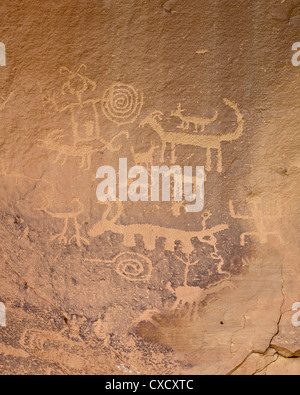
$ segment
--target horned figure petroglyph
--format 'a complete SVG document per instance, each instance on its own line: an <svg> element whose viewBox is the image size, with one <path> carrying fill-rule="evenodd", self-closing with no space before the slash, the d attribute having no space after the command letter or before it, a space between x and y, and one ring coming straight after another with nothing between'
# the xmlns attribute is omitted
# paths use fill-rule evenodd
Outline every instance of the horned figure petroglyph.
<svg viewBox="0 0 300 395"><path fill-rule="evenodd" d="M19 342L22 348L31 354L33 351L36 356L46 361L57 364L62 370L68 374L71 374L70 368L73 372L75 371L83 369L87 367L86 357L80 355L83 350L83 341L79 333L78 329L72 330L72 328L62 329L60 332L36 330L38 329L25 329L23 333L21 334ZM70 339L70 333L72 336Z"/></svg>
<svg viewBox="0 0 300 395"><path fill-rule="evenodd" d="M57 156L54 162L56 163L60 161L63 166L67 161L71 157L80 159L80 169L89 170L91 166L92 156L95 153L102 153L108 150L111 152L115 152L120 151L121 145L114 148L113 145L115 141L118 137L124 136L128 139L130 134L126 131L121 131L117 136L113 137L111 141L100 145L99 141L95 140L89 144L85 143L78 143L75 145L69 145L60 141L65 137L61 134L61 130L56 130L48 134L45 139L38 139L38 146L50 151L56 152Z"/></svg>
<svg viewBox="0 0 300 395"><path fill-rule="evenodd" d="M176 127L183 130L189 130L190 126L190 125L194 125L195 129L195 133L199 133L199 127L201 127L201 132L204 132L206 126L208 126L217 120L218 116L218 112L216 110L214 117L210 118L193 117L185 116L184 114L185 110L182 109L181 104L178 104L178 106L177 110L172 112L170 116L179 118L182 122L181 126Z"/></svg>
<svg viewBox="0 0 300 395"><path fill-rule="evenodd" d="M71 203L73 209L68 212L64 212L60 213L58 212L54 212L50 210L50 204L49 200L47 196L43 194L44 205L40 208L34 209L37 211L41 211L47 214L56 219L64 220L64 225L62 233L56 235L51 238L51 241L57 240L61 243L66 244L64 245L71 244L74 239L77 246L81 247L82 243L89 245L89 241L80 235L80 227L77 217L84 213L84 206L78 198L74 198ZM75 234L68 240L66 235L68 230L70 221L73 221L73 225L75 230Z"/></svg>
<svg viewBox="0 0 300 395"><path fill-rule="evenodd" d="M61 91L61 97L62 97L68 94L74 97L74 101L60 107L54 93L48 93L43 95L43 102L51 105L57 113L69 113L71 116L71 121L74 144L85 142L89 142L94 140L98 140L103 144L107 143L101 136L98 110L97 107L101 102L101 98L89 99L84 99L83 96L89 92L87 91L95 92L97 85L97 83L82 73L87 69L87 65L81 65L75 72L66 67L61 67L60 72L63 73L67 73L66 81L63 83Z"/></svg>
<svg viewBox="0 0 300 395"><path fill-rule="evenodd" d="M172 132L164 130L159 121L162 121L163 113L157 111L149 115L141 122L140 126L144 127L148 125L159 135L162 143L160 162L164 162L167 144L170 143L172 150L172 165L176 162L175 150L178 145L200 147L207 150L206 157L206 171L212 171L212 150L217 150L218 156L217 170L220 174L223 170L222 147L222 142L230 142L239 139L242 135L244 128L244 119L242 114L236 104L227 99L223 99L225 104L234 110L237 120L237 127L234 132L220 135L196 135L191 133L181 132Z"/></svg>
<svg viewBox="0 0 300 395"><path fill-rule="evenodd" d="M279 209L278 216L265 214L262 210L262 199L259 197L254 197L249 203L251 215L240 215L235 211L234 204L232 200L229 201L229 207L231 216L233 219L237 219L249 221L253 221L255 226L256 231L242 233L240 239L241 246L245 246L247 237L256 237L261 244L267 244L269 236L275 236L281 243L283 242L282 237L279 231L272 231L268 229L268 225L266 223L267 220L279 221L282 216Z"/></svg>
<svg viewBox="0 0 300 395"><path fill-rule="evenodd" d="M90 237L96 237L101 235L108 231L114 233L124 235L124 245L129 248L135 247L135 240L137 235L142 235L146 249L150 250L154 250L156 246L156 238L164 238L166 243L165 246L166 250L174 251L175 241L179 240L182 244L182 252L189 254L194 250L191 241L194 238L198 238L200 242L208 244L214 247L214 251L212 257L219 262L219 271L223 265L223 261L217 252L217 241L216 234L229 229L228 225L219 225L207 229L206 222L209 217L207 217L207 213L204 213L203 222L203 229L200 231L185 231L177 229L157 226L156 225L146 224L122 225L116 223L120 218L123 211L122 202L116 202L117 207L116 214L113 216L111 203L109 204L104 213L101 221L94 225L88 233Z"/></svg>
<svg viewBox="0 0 300 395"><path fill-rule="evenodd" d="M160 147L156 145L154 144L156 143L151 142L151 147L149 150L149 151L141 153L142 152L135 152L135 151L134 147L131 147L131 151L135 164L139 166L145 165L148 171L150 171L149 170L153 163L153 159L155 150L159 149Z"/></svg>

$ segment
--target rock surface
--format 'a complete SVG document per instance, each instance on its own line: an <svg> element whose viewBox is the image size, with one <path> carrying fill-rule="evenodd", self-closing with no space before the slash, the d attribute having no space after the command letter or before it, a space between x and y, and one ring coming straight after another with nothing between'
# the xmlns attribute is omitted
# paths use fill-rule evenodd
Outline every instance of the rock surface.
<svg viewBox="0 0 300 395"><path fill-rule="evenodd" d="M295 315L300 306L299 277L300 188L299 71L291 62L293 42L300 41L300 13L295 0L246 1L234 0L97 0L23 1L1 1L0 41L6 45L6 66L0 66L1 110L0 139L0 300L6 307L6 326L0 327L0 374L290 374L300 374L300 332ZM96 196L98 167L107 165L118 169L119 158L128 158L129 165L205 166L205 209L200 213L185 213L184 204L173 202L100 203Z"/></svg>

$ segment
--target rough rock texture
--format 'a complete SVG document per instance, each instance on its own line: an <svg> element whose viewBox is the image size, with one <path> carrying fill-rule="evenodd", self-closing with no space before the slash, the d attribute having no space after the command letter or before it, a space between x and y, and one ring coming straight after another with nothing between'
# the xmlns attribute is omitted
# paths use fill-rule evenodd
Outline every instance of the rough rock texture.
<svg viewBox="0 0 300 395"><path fill-rule="evenodd" d="M6 327L0 327L0 370L1 374L242 374L300 374L300 328L292 325L292 306L299 301L300 161L300 101L298 91L300 69L291 66L291 45L300 39L300 12L297 0L250 1L246 0L51 0L37 1L1 0L0 41L6 45L6 67L0 67L1 109L0 140L0 301L6 305ZM117 169L119 158L127 157L129 164L199 166L206 167L205 208L202 213L186 213L183 203L99 203L96 197L96 171L100 166L109 165Z"/></svg>

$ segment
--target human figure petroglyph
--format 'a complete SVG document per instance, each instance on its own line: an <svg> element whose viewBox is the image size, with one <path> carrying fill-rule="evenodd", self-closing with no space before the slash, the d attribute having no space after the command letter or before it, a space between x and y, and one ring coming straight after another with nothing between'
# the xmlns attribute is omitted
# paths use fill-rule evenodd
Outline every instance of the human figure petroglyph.
<svg viewBox="0 0 300 395"><path fill-rule="evenodd" d="M228 225L224 224L215 226L211 228L207 228L206 223L207 219L203 219L203 224L204 228L200 231L185 231L177 229L157 226L156 225L146 224L122 225L117 223L120 218L123 211L122 202L116 202L117 208L115 215L113 215L112 205L108 204L101 221L94 225L88 233L90 237L96 237L101 235L108 231L118 234L122 234L124 237L124 245L129 248L136 247L135 239L137 235L142 235L146 249L150 250L154 250L156 246L156 238L164 238L166 242L166 250L174 251L175 241L180 240L182 243L182 251L189 254L193 251L193 247L190 241L194 238L198 238L200 242L208 244L215 248L214 252L216 261L220 259L219 255L216 251L217 247L217 241L216 234L229 229ZM223 266L222 260L220 260L219 269Z"/></svg>
<svg viewBox="0 0 300 395"><path fill-rule="evenodd" d="M153 142L151 142L151 146L149 150L146 152L135 152L135 151L134 147L131 147L131 151L135 164L135 165L140 166L145 165L148 171L150 171L149 170L153 164L153 160L154 154L155 151L160 148L160 147Z"/></svg>
<svg viewBox="0 0 300 395"><path fill-rule="evenodd" d="M69 113L71 117L71 121L74 145L85 142L89 142L95 140L99 140L102 144L106 144L105 139L101 136L98 107L102 100L101 98L89 99L83 99L83 95L89 91L93 92L96 90L97 86L96 82L84 75L82 71L87 69L87 65L81 65L75 72L66 67L62 67L60 70L61 73L67 73L67 77L62 87L61 92L62 97L68 94L74 97L74 101L62 106L59 105L56 96L53 92L49 93L43 95L43 102L46 103L51 104L55 111L59 113ZM88 115L88 119L86 119L87 113L92 115Z"/></svg>
<svg viewBox="0 0 300 395"><path fill-rule="evenodd" d="M190 125L194 125L195 129L195 133L199 133L199 129L201 126L201 132L205 132L205 127L208 126L217 120L218 116L218 112L216 111L214 116L212 118L190 117L183 114L187 111L182 109L181 105L179 102L177 110L173 111L171 114L172 117L176 117L180 119L182 122L181 126L176 127L185 131L190 129Z"/></svg>
<svg viewBox="0 0 300 395"><path fill-rule="evenodd" d="M62 142L62 140L64 137L61 130L55 130L50 133L43 139L39 139L37 145L47 150L52 151L57 153L54 163L60 162L62 166L67 162L68 158L76 158L80 159L80 169L90 170L92 159L93 154L98 153L102 153L108 150L111 152L116 152L121 149L122 145L118 145L118 146L114 148L113 145L116 139L124 135L128 139L130 134L126 131L121 131L117 136L113 137L110 141L103 144L96 140L89 142L89 144L85 143L78 143L75 145L69 145Z"/></svg>
<svg viewBox="0 0 300 395"><path fill-rule="evenodd" d="M186 208L187 202L182 200L183 201L175 201L175 196L173 192L173 195L171 199L171 205L172 203L170 210L171 211L173 216L178 217L182 215L182 213L187 212L188 212ZM191 177L185 176L185 181L192 180L192 185L197 185L196 177L194 176ZM206 174L204 172L204 182L208 181L207 180ZM195 193L195 189L191 192ZM173 191L174 193L174 189L173 187Z"/></svg>
<svg viewBox="0 0 300 395"><path fill-rule="evenodd" d="M269 236L276 236L280 242L283 242L282 237L279 231L273 231L269 230L265 222L269 219L274 220L278 222L282 216L279 210L278 216L265 214L262 210L262 200L259 196L249 201L250 211L250 215L242 215L237 213L234 207L234 204L232 200L229 201L229 206L231 217L235 219L250 221L254 222L254 225L256 230L251 232L245 232L241 234L240 240L241 246L245 246L247 237L254 237L258 238L261 244L267 244Z"/></svg>
<svg viewBox="0 0 300 395"><path fill-rule="evenodd" d="M47 214L56 219L64 220L64 225L62 233L56 235L51 238L51 241L57 240L61 243L66 244L64 245L71 244L74 239L77 246L81 247L83 242L84 244L89 245L89 241L81 236L80 231L80 225L77 218L84 213L84 206L81 202L79 198L74 198L71 203L73 210L69 212L55 212L50 210L50 204L49 200L47 196L43 194L44 206L36 209L36 211L41 211ZM66 235L69 228L70 221L73 221L73 225L75 230L75 234L68 240Z"/></svg>
<svg viewBox="0 0 300 395"><path fill-rule="evenodd" d="M4 303L2 302L0 302L0 327L5 327L6 325L6 307Z"/></svg>
<svg viewBox="0 0 300 395"><path fill-rule="evenodd" d="M224 103L234 111L237 121L237 127L233 132L219 135L196 135L191 133L181 132L172 132L164 130L159 121L162 121L163 116L163 112L156 111L148 116L141 122L140 126L144 127L148 125L159 135L162 143L160 162L164 162L167 144L171 144L172 152L172 163L175 164L176 160L175 150L178 145L200 147L206 149L206 171L212 171L212 150L217 150L218 156L217 170L220 174L223 170L222 149L222 142L229 142L237 140L242 136L244 128L244 118L237 105L233 102L227 99L223 99Z"/></svg>

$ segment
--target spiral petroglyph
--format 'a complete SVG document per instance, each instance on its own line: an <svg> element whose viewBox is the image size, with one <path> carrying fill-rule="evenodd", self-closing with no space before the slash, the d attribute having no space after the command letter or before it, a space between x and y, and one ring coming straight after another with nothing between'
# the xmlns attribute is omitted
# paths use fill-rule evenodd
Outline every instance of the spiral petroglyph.
<svg viewBox="0 0 300 395"><path fill-rule="evenodd" d="M146 257L142 255L134 253L123 253L116 258L116 272L121 276L130 281L146 281L150 279L152 272L152 262Z"/></svg>
<svg viewBox="0 0 300 395"><path fill-rule="evenodd" d="M106 117L111 121L120 125L132 123L137 119L140 114L141 109L143 104L143 94L139 94L132 86L120 83L114 83L110 88L106 90L103 97L102 106L103 111Z"/></svg>

